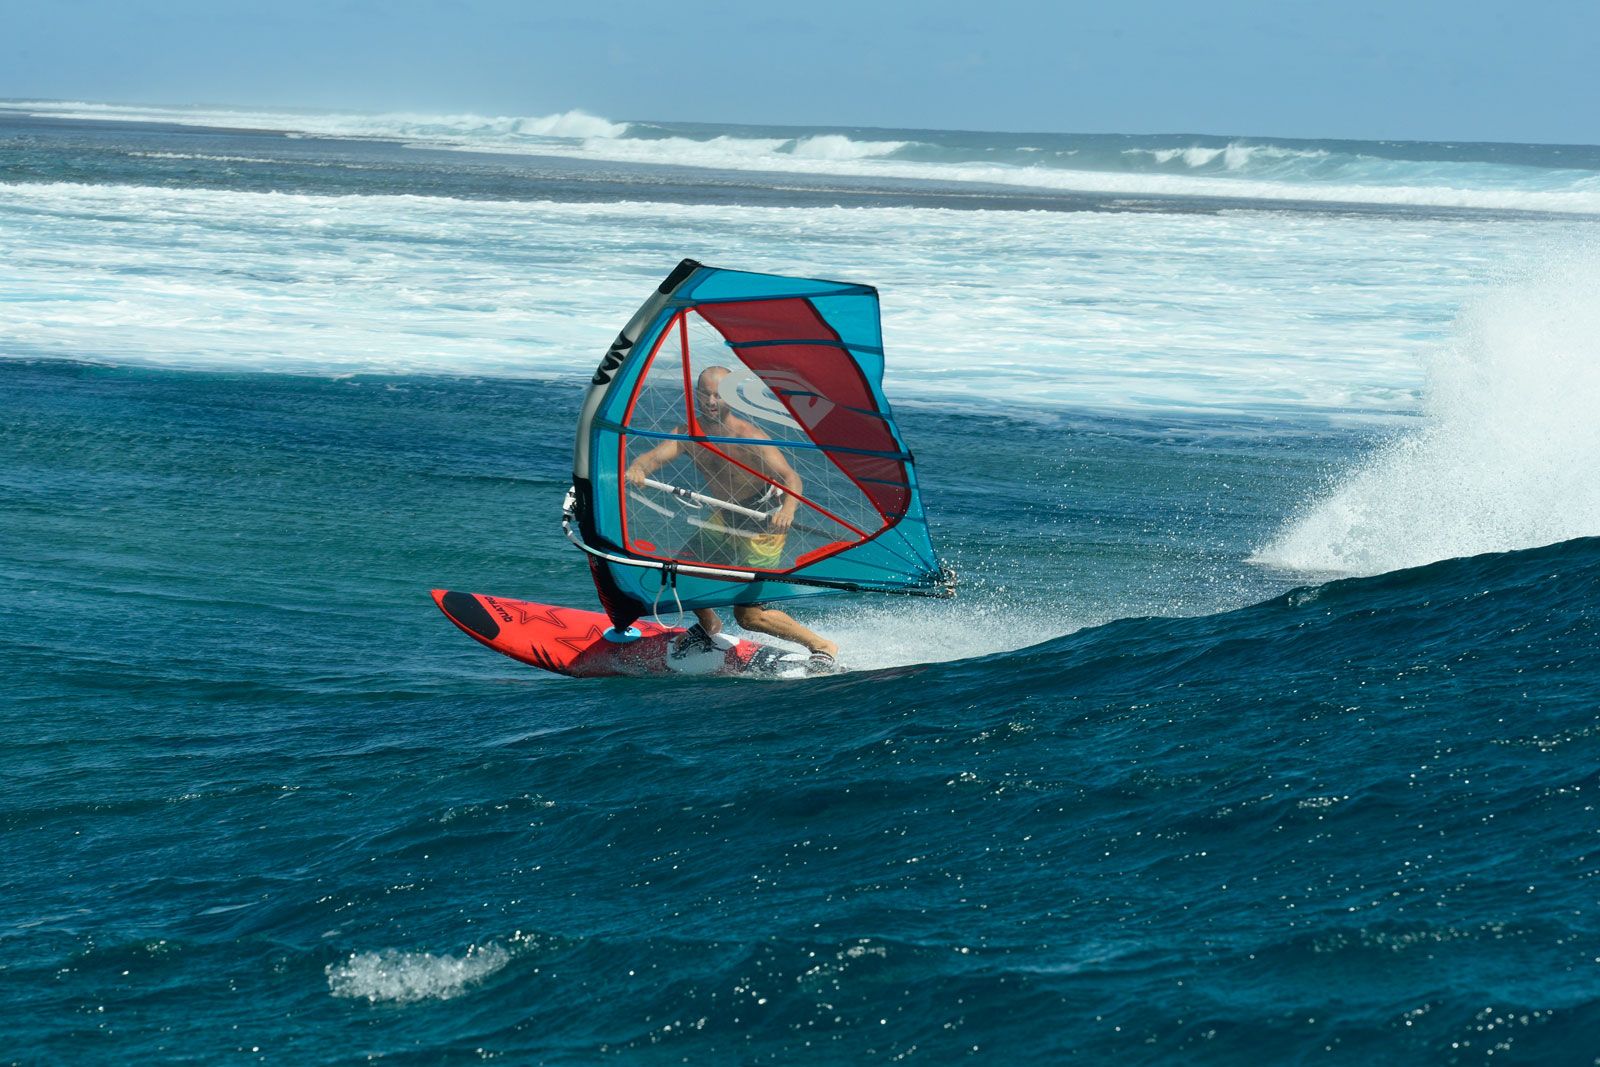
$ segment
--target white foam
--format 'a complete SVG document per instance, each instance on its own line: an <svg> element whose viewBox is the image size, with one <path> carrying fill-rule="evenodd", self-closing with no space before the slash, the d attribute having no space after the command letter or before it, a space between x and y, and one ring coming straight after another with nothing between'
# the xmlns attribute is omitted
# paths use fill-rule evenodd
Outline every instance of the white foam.
<svg viewBox="0 0 1600 1067"><path fill-rule="evenodd" d="M628 123L615 123L576 109L563 113L542 117L518 120L515 126L515 132L540 136L571 138L620 137L628 130Z"/></svg>
<svg viewBox="0 0 1600 1067"><path fill-rule="evenodd" d="M1560 187L1532 189L1506 184L1469 185L1485 168L1452 170L1429 184L1402 183L1314 182L1216 174L1186 174L1075 170L1057 166L923 161L854 157L808 158L777 149L790 142L724 136L705 141L679 137L657 139L593 138L580 144L500 145L501 150L631 163L825 175L922 180L1029 188L1063 192L1145 196L1204 197L1220 199L1528 211L1589 215L1600 214L1600 181L1590 172L1546 176L1546 180L1564 182ZM1192 149L1196 159L1221 150ZM1235 171L1245 166L1237 154L1229 166ZM474 151L470 144L445 145Z"/></svg>
<svg viewBox="0 0 1600 1067"><path fill-rule="evenodd" d="M206 162L244 163L277 165L283 163L282 159L258 156L220 155L216 154L161 151L137 151L128 153L131 157L154 159L199 161ZM366 169L358 165L354 165L342 161L336 164L325 161L305 161L301 165L324 166L338 166L342 169Z"/></svg>
<svg viewBox="0 0 1600 1067"><path fill-rule="evenodd" d="M380 952L355 953L342 963L328 965L325 970L331 994L337 997L365 999L371 1002L409 1003L425 1000L447 1000L465 993L469 986L502 969L511 958L507 950L493 943L482 946L472 946L460 957L387 949Z"/></svg>
<svg viewBox="0 0 1600 1067"><path fill-rule="evenodd" d="M0 353L209 369L314 372L430 372L573 378L590 373L622 322L683 254L730 267L865 280L883 292L890 390L896 398L1114 409L1407 411L1421 390L1418 343L1442 336L1485 265L1546 238L1549 222L1499 219L1440 221L1252 213L1217 216L606 203L471 201L409 196L326 196L124 186L0 185L0 246L7 250L0 286Z"/></svg>
<svg viewBox="0 0 1600 1067"><path fill-rule="evenodd" d="M1028 647L1104 620L1064 613L1060 604L1024 603L1015 593L969 582L957 599L948 601L887 597L784 602L774 605L840 646L839 663L847 671L872 670L981 657ZM763 635L745 634L755 640L785 648L799 648Z"/></svg>
<svg viewBox="0 0 1600 1067"><path fill-rule="evenodd" d="M648 162L676 165L688 160L695 161L694 165L728 169L783 169L782 159L790 158L785 150L794 144L790 138L754 138L719 136L704 141L678 137L618 142L610 138L591 139L578 148L559 149L552 146L549 150L529 149L542 154L591 157L608 160ZM626 148L611 148L613 144L630 146Z"/></svg>
<svg viewBox="0 0 1600 1067"><path fill-rule="evenodd" d="M1256 556L1256 561L1280 568L1316 572L1370 574L1466 555L1531 547L1600 533L1600 422L1600 259L1581 257L1553 265L1535 276L1480 297L1460 319L1452 339L1429 352L1423 425L1391 443L1312 503Z"/></svg>
<svg viewBox="0 0 1600 1067"><path fill-rule="evenodd" d="M842 135L827 134L802 138L795 143L791 151L792 156L806 159L843 160L865 159L889 155L907 146L907 141L858 141Z"/></svg>
<svg viewBox="0 0 1600 1067"><path fill-rule="evenodd" d="M1199 168L1213 162L1223 154L1223 149L1192 146L1187 148L1153 149L1135 149L1125 150L1125 154L1132 156L1150 156L1157 164L1164 165L1180 158L1187 166Z"/></svg>
<svg viewBox="0 0 1600 1067"><path fill-rule="evenodd" d="M1132 158L1149 158L1161 166L1177 160L1192 168L1205 167L1221 159L1226 170L1235 172L1244 170L1259 161L1320 161L1330 157L1330 153L1320 149L1299 149L1274 145L1255 145L1234 141L1221 148L1194 145L1159 149L1143 148L1122 149L1122 155Z"/></svg>
<svg viewBox="0 0 1600 1067"><path fill-rule="evenodd" d="M141 122L218 128L281 131L303 136L382 139L406 141L436 138L455 146L475 144L481 149L499 149L498 141L517 136L547 140L622 137L630 127L576 109L542 116L486 116L468 113L438 114L404 112L354 113L228 108L175 107L54 101L0 103L0 110L20 111L32 115L81 120Z"/></svg>
<svg viewBox="0 0 1600 1067"><path fill-rule="evenodd" d="M1347 172L1342 179L1309 181L1289 174L1260 173L1255 161L1316 159L1320 151L1235 142L1222 149L1195 146L1126 150L1164 162L1182 157L1192 170L1223 158L1223 170L1197 174L1072 170L1060 166L906 160L892 157L906 142L860 141L831 133L807 138L720 136L707 139L628 136L634 127L574 111L538 117L501 117L404 113L364 114L126 106L75 102L12 102L0 108L67 118L156 122L293 132L297 135L376 138L461 151L534 154L616 162L817 175L922 180L1128 196L1164 196L1545 212L1600 215L1600 178L1588 171L1477 164L1384 164L1364 172Z"/></svg>

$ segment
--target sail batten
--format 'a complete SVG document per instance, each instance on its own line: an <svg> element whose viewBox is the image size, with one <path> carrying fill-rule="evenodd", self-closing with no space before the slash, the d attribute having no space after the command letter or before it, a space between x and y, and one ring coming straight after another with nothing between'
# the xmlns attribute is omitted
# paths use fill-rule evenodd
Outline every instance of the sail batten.
<svg viewBox="0 0 1600 1067"><path fill-rule="evenodd" d="M714 444L745 444L750 439L735 437L720 437L700 434L651 431L629 428L625 424L598 419L596 425L633 436L648 437L660 440L676 440L702 442ZM821 445L814 442L786 442L783 447L845 453L911 462L914 456L909 452L884 452L867 449L855 449L834 445ZM902 483L886 480L882 484L897 485Z"/></svg>

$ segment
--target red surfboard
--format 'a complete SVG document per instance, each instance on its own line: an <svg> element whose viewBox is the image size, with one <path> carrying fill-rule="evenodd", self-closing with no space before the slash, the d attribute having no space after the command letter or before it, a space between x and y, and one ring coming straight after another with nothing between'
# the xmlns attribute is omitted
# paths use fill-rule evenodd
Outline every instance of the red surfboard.
<svg viewBox="0 0 1600 1067"><path fill-rule="evenodd" d="M672 675L763 675L771 677L804 677L808 655L718 634L715 638L716 648L677 657L671 655L673 643L684 629L640 621L632 628L639 636L621 642L606 638L610 622L603 613L464 592L432 590L432 597L442 612L463 631L486 646L509 657L552 672L575 677Z"/></svg>

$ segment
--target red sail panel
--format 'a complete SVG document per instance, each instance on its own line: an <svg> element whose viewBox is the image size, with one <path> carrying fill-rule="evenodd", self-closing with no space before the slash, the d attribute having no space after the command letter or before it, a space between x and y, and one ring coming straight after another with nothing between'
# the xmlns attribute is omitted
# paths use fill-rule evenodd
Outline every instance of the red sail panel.
<svg viewBox="0 0 1600 1067"><path fill-rule="evenodd" d="M805 298L777 299L699 304L694 310L713 325L734 347L741 361L759 376L814 441L874 505L888 524L900 519L909 503L910 491L905 463L887 456L863 455L854 450L899 454L902 449L883 419L879 417L871 386L838 335Z"/></svg>

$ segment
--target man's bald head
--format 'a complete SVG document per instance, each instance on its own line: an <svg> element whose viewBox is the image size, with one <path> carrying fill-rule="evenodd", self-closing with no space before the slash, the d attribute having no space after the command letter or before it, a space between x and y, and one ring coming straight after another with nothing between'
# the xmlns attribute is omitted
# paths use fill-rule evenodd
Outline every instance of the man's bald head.
<svg viewBox="0 0 1600 1067"><path fill-rule="evenodd" d="M708 422L721 423L729 414L727 405L722 398L720 390L723 382L731 372L729 368L724 366L711 366L702 370L698 376L694 394L695 405L700 418Z"/></svg>

